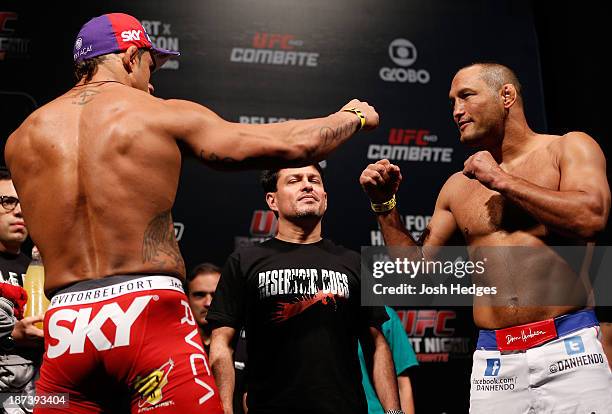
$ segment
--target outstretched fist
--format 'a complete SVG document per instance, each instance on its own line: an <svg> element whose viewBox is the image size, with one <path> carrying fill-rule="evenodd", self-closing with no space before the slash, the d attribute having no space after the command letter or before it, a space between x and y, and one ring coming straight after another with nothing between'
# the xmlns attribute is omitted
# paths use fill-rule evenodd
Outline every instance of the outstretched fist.
<svg viewBox="0 0 612 414"><path fill-rule="evenodd" d="M362 173L359 180L362 187L370 199L374 203L383 203L389 201L398 190L402 179L401 172L399 166L390 163L387 159L382 159L373 164L369 164Z"/></svg>
<svg viewBox="0 0 612 414"><path fill-rule="evenodd" d="M360 110L365 117L365 123L363 127L364 130L371 130L376 128L379 124L379 116L375 109L370 105L366 102L363 102L356 99L355 98L342 107L341 111L347 109L354 108Z"/></svg>

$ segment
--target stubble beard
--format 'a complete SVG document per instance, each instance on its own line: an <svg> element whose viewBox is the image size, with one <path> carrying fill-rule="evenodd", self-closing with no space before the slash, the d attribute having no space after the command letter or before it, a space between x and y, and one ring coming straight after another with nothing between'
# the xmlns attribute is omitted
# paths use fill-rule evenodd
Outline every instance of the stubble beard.
<svg viewBox="0 0 612 414"><path fill-rule="evenodd" d="M320 204L315 205L296 207L294 211L294 218L298 219L319 218L323 215L320 211Z"/></svg>

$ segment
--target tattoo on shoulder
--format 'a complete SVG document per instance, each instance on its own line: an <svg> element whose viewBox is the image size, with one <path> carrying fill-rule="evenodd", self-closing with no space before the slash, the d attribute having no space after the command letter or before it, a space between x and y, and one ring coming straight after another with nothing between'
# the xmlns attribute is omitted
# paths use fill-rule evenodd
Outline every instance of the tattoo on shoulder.
<svg viewBox="0 0 612 414"><path fill-rule="evenodd" d="M91 88L85 88L77 92L70 97L74 98L71 104L80 105L84 105L92 101L96 95L101 93Z"/></svg>
<svg viewBox="0 0 612 414"><path fill-rule="evenodd" d="M168 210L161 213L152 219L146 229L144 235L142 254L143 258L143 263L151 262L161 266L174 266L183 270L185 266L174 233L174 224L171 215L171 211Z"/></svg>

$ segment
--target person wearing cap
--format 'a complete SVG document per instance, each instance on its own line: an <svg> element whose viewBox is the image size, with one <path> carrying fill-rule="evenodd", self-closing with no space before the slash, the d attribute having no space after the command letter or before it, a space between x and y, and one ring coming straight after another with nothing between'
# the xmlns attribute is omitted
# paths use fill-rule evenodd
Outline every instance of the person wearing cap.
<svg viewBox="0 0 612 414"><path fill-rule="evenodd" d="M176 194L181 166L181 149L194 153L205 165L224 170L299 164L321 159L361 129L372 129L378 125L378 113L367 103L353 99L338 112L321 118L263 125L249 125L227 122L202 105L183 100L161 100L150 95L150 74L178 53L154 47L138 19L125 14L113 13L93 18L82 27L75 41L73 55L78 83L64 94L33 112L8 139L4 154L14 180L33 241L40 249L46 272L45 291L51 302L45 317L45 355L36 391L51 394L68 393L70 413L93 413L155 410L156 414L172 412L221 413L221 404L188 302L181 285L186 269L174 233L171 211ZM39 413L66 411L65 405L39 407Z"/></svg>

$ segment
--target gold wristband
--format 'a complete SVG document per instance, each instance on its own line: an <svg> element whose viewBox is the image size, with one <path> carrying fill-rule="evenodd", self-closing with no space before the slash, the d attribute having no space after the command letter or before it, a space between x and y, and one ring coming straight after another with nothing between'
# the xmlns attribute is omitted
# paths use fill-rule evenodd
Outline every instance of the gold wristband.
<svg viewBox="0 0 612 414"><path fill-rule="evenodd" d="M358 117L360 121L360 125L359 130L363 129L364 126L366 122L366 118L362 111L354 107L350 108L346 108L341 110L343 112L349 112L353 113L358 116Z"/></svg>
<svg viewBox="0 0 612 414"><path fill-rule="evenodd" d="M371 207L374 212L378 213L382 213L387 212L395 208L396 204L396 198L394 194L393 197L389 200L383 203L372 203L371 201Z"/></svg>

